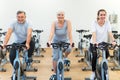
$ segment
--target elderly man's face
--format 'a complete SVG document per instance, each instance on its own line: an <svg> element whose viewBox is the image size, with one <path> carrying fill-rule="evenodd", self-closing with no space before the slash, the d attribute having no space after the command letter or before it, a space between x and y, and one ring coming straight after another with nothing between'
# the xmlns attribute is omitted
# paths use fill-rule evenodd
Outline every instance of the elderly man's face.
<svg viewBox="0 0 120 80"><path fill-rule="evenodd" d="M23 13L21 13L17 15L18 24L19 23L24 23L26 18L25 14Z"/></svg>

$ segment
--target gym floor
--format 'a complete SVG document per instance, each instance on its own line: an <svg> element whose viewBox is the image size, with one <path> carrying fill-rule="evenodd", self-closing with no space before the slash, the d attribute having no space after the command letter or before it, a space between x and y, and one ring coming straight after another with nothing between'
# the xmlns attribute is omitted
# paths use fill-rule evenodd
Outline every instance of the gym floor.
<svg viewBox="0 0 120 80"><path fill-rule="evenodd" d="M39 69L38 70L37 72L26 72L27 76L36 76L37 78L37 80L49 80L50 76L54 73L51 71L52 65L51 49L50 48L46 48L48 49L44 49L47 51L43 53L44 57L43 58L41 57L34 57L35 60L39 60L42 62L38 63L34 63L34 64L33 66ZM85 78L90 77L91 71L82 71L81 68L85 66L88 66L83 62L78 63L78 59L79 61L80 57L75 57L76 54L78 54L78 52L74 51L74 48L72 52L69 56L70 61L71 59L71 65L70 70L69 72L65 72L65 77L71 77L72 79L73 80L85 80ZM0 72L0 80L12 80L10 79L12 71L12 65L11 67L10 63L6 63L8 64L4 65L4 69L5 68L8 70L5 72ZM109 76L110 80L120 80L120 71L111 71L110 68L111 67L115 65L113 63L109 63Z"/></svg>

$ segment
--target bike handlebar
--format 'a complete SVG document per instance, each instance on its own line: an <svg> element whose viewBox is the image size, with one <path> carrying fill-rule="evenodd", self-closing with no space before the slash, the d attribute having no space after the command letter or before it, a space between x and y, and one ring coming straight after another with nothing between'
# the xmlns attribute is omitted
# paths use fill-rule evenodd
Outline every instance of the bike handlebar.
<svg viewBox="0 0 120 80"><path fill-rule="evenodd" d="M47 47L51 47L49 46L52 45L52 47L56 49L61 47L67 49L69 47L70 43L63 42L59 42L57 43L50 43L52 44L47 43ZM72 47L74 47L74 43L72 43Z"/></svg>
<svg viewBox="0 0 120 80"><path fill-rule="evenodd" d="M6 45L6 48L9 49L13 48L18 49L24 48L27 49L27 48L24 44L14 43L15 44Z"/></svg>
<svg viewBox="0 0 120 80"><path fill-rule="evenodd" d="M99 43L98 45L96 44L94 44L94 48L95 46L96 48L101 50L105 50L112 46L112 44L110 43L104 42Z"/></svg>

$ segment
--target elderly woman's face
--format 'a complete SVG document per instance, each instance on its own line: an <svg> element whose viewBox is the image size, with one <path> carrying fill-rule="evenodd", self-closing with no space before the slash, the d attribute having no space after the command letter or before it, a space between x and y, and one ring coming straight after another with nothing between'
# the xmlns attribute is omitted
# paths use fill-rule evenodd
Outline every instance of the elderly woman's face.
<svg viewBox="0 0 120 80"><path fill-rule="evenodd" d="M62 13L58 13L57 16L58 20L64 20L64 13L60 12Z"/></svg>

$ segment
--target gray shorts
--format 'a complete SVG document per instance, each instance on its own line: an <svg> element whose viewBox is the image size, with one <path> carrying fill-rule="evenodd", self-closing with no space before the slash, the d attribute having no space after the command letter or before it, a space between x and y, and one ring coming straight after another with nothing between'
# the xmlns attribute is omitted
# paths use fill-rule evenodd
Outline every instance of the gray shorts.
<svg viewBox="0 0 120 80"><path fill-rule="evenodd" d="M58 61L59 57L58 52L59 54L59 49L54 49L53 47L52 51L53 61ZM65 53L70 53L71 51L71 46L69 46L69 48L65 50L64 54ZM55 40L52 42L56 43L59 42ZM67 41L63 41L65 42L69 42L68 39Z"/></svg>

